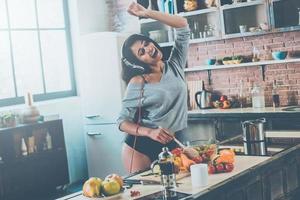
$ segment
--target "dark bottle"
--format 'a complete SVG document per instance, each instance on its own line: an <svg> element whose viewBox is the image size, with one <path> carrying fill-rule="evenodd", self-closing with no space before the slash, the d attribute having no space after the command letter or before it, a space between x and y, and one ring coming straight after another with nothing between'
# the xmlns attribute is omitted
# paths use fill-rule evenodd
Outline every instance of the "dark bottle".
<svg viewBox="0 0 300 200"><path fill-rule="evenodd" d="M174 164L173 160L174 160L173 154L169 151L167 147L163 147L162 150L163 151L159 154L159 158L158 163L160 167L161 173L161 182L165 189L171 189L176 187L176 178Z"/></svg>
<svg viewBox="0 0 300 200"><path fill-rule="evenodd" d="M161 173L161 184L162 184L164 188L163 195L163 199L166 200L173 200L178 199L176 191L172 190L173 189L176 187L176 178L174 164L174 158L173 154L169 151L167 147L163 147L162 150L163 151L159 154L159 158L158 163L160 167Z"/></svg>
<svg viewBox="0 0 300 200"><path fill-rule="evenodd" d="M277 87L276 80L273 81L272 95L273 107L279 107L280 105L280 101L278 92Z"/></svg>

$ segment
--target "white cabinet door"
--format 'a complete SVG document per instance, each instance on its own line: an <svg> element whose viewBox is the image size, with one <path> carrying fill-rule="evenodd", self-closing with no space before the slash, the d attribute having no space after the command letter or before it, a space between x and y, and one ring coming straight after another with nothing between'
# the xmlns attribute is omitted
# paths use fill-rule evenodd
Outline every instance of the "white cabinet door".
<svg viewBox="0 0 300 200"><path fill-rule="evenodd" d="M104 178L109 174L114 173L121 175L125 175L125 170L123 167L123 163L121 157L121 151L122 145L124 138L124 134L118 130L117 124L106 124L104 125L85 125L85 132L87 152L88 171L91 178L93 176L97 177Z"/></svg>

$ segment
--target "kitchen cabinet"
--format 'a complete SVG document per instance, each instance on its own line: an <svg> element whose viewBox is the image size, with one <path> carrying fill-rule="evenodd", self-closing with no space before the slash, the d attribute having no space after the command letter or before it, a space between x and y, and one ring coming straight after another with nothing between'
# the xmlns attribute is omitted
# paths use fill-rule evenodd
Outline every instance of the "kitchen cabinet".
<svg viewBox="0 0 300 200"><path fill-rule="evenodd" d="M232 1L216 0L216 5L218 6L205 8L205 7L202 3L197 10L186 12L183 7L184 1L180 0L174 0L174 13L187 18L191 31L191 39L190 43L196 43L230 38L239 37L258 35L264 34L272 32L285 31L300 30L300 21L299 16L300 2L297 0L237 0ZM162 40L158 40L161 46L172 46L174 36L171 35L175 32L173 30L157 21L150 19L140 19L141 33L151 37L149 32L154 31L157 33ZM241 31L239 27L244 25L246 31Z"/></svg>
<svg viewBox="0 0 300 200"><path fill-rule="evenodd" d="M16 127L0 129L0 149L1 154L0 167L0 197L7 199L28 198L49 192L55 190L57 186L63 186L69 182L68 166L65 146L62 120L55 120L51 121L20 125ZM50 135L51 139L51 145L49 142L49 136L46 135ZM25 144L27 148L23 148Z"/></svg>
<svg viewBox="0 0 300 200"><path fill-rule="evenodd" d="M273 130L300 130L300 118L272 118L269 124L269 128Z"/></svg>
<svg viewBox="0 0 300 200"><path fill-rule="evenodd" d="M272 28L279 31L282 30L282 31L287 30L292 30L299 29L300 25L300 2L297 0L272 0L270 6L271 14L270 16L271 20Z"/></svg>
<svg viewBox="0 0 300 200"><path fill-rule="evenodd" d="M241 36L249 34L261 33L263 30L250 31L249 28L254 28L260 27L260 24L267 23L268 19L267 18L267 6L265 1L256 0L256 1L244 2L221 6L222 17L221 22L223 26L223 34L225 38L231 37L235 35L237 36ZM241 26L244 26L245 30L241 31Z"/></svg>
<svg viewBox="0 0 300 200"><path fill-rule="evenodd" d="M284 112L285 108L278 108L266 107L266 108L258 110L251 108L242 108L244 109L237 108L233 108L225 110L219 109L195 110L188 112L188 121L195 127L201 127L201 121L203 120L210 121L215 123L215 129L214 131L216 139L220 141L227 139L233 136L242 134L241 122L249 120L257 119L262 118L266 118L265 130L276 130L280 131L285 130L300 130L300 112L296 111L285 111ZM192 132L196 134L201 134L200 132L196 130ZM193 137L199 137L198 135Z"/></svg>
<svg viewBox="0 0 300 200"><path fill-rule="evenodd" d="M218 199L230 200L234 199L245 200L278 200L287 199L294 200L298 199L300 192L299 182L300 178L299 169L300 171L299 145L285 151L272 157L268 161L263 164L254 167L242 174L235 177L218 187L216 187L198 198L190 198L193 199L199 199L203 200Z"/></svg>

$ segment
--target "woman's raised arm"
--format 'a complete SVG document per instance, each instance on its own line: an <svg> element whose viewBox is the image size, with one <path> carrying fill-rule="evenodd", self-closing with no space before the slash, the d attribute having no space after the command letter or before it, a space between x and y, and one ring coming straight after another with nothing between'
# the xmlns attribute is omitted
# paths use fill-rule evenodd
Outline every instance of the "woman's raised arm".
<svg viewBox="0 0 300 200"><path fill-rule="evenodd" d="M131 15L139 17L144 17L154 19L172 27L177 28L179 28L186 27L188 24L186 19L180 16L175 15L171 15L157 11L144 8L144 7L139 4L135 2L134 2L132 3L131 3L127 10Z"/></svg>

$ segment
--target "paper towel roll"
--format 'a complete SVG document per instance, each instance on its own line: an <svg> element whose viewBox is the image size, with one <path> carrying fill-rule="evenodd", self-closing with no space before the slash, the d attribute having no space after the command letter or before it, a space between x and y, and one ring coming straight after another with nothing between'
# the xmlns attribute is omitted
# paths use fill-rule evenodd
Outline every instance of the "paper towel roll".
<svg viewBox="0 0 300 200"><path fill-rule="evenodd" d="M192 188L193 187L203 187L207 186L208 182L208 169L207 164L194 164L196 165L191 165L190 169L191 171Z"/></svg>

